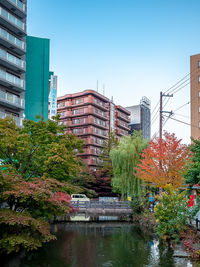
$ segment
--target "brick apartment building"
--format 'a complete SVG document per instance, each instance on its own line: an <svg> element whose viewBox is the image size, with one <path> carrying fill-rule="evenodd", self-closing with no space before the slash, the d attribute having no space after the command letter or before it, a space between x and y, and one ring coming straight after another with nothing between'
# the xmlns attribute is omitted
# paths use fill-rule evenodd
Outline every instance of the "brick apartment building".
<svg viewBox="0 0 200 267"><path fill-rule="evenodd" d="M190 105L191 111L191 138L192 136L195 140L196 139L200 138L200 54L197 54L190 57L190 99L191 107Z"/></svg>
<svg viewBox="0 0 200 267"><path fill-rule="evenodd" d="M84 140L85 144L84 149L84 153L80 155L85 163L91 168L89 169L95 170L99 160L98 157L100 154L105 140L108 139L108 135L109 131L114 131L117 137L120 138L121 136L128 135L129 127L128 127L130 112L124 108L116 105L106 97L95 91L91 90L85 90L85 91L73 94L68 94L57 98L57 113L60 114L60 122L67 126L67 132L77 134L80 138Z"/></svg>

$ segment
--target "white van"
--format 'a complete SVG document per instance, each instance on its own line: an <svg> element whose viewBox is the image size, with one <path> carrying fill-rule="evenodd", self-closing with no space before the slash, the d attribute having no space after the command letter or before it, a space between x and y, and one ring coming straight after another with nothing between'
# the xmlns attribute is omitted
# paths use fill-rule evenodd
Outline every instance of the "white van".
<svg viewBox="0 0 200 267"><path fill-rule="evenodd" d="M90 202L90 199L84 194L72 194L71 197L71 201L88 202Z"/></svg>

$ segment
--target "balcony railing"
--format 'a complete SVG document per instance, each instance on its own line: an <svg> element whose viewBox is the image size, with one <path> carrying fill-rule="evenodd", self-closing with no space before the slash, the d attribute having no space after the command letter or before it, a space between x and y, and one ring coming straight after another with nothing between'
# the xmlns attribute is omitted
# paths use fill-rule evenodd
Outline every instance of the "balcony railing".
<svg viewBox="0 0 200 267"><path fill-rule="evenodd" d="M8 102L9 103L16 105L22 108L24 108L24 99L22 99L13 94L4 92L0 90L0 99L2 99Z"/></svg>
<svg viewBox="0 0 200 267"><path fill-rule="evenodd" d="M5 71L1 69L0 70L0 79L4 80L14 85L23 89L24 89L24 80L23 80L12 74L8 73Z"/></svg>
<svg viewBox="0 0 200 267"><path fill-rule="evenodd" d="M2 17L12 24L24 31L25 29L25 24L20 20L16 17L14 16L10 13L1 7L0 8L0 16Z"/></svg>
<svg viewBox="0 0 200 267"><path fill-rule="evenodd" d="M10 43L24 50L25 50L25 43L11 34L9 33L5 30L1 28L0 29L0 37L4 39Z"/></svg>
<svg viewBox="0 0 200 267"><path fill-rule="evenodd" d="M12 115L14 114L5 113L0 111L0 119L4 119L6 117L12 117L15 121L17 126L22 126L23 122L22 124L23 119L19 117Z"/></svg>
<svg viewBox="0 0 200 267"><path fill-rule="evenodd" d="M20 59L15 56L14 56L11 54L0 48L0 58L1 58L8 61L8 62L17 66L23 69L25 69L25 61Z"/></svg>
<svg viewBox="0 0 200 267"><path fill-rule="evenodd" d="M25 4L18 0L9 0L8 1L13 3L11 4L13 4L18 8L24 12L25 12Z"/></svg>

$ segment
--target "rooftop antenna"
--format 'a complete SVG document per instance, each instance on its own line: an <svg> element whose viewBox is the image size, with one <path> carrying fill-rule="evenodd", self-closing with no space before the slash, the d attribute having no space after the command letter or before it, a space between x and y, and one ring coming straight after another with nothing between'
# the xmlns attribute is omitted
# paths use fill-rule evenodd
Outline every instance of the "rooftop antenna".
<svg viewBox="0 0 200 267"><path fill-rule="evenodd" d="M103 94L105 97L105 84L103 84Z"/></svg>
<svg viewBox="0 0 200 267"><path fill-rule="evenodd" d="M98 79L97 81L97 93L98 91Z"/></svg>
<svg viewBox="0 0 200 267"><path fill-rule="evenodd" d="M113 103L113 95L111 98L111 102Z"/></svg>

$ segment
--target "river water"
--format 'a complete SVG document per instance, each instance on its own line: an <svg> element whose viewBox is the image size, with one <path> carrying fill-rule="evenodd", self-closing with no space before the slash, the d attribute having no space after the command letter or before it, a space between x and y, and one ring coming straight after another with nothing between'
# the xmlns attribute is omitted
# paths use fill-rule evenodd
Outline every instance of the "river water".
<svg viewBox="0 0 200 267"><path fill-rule="evenodd" d="M25 258L11 261L10 264L3 266L18 267L98 267L178 267L193 267L189 260L177 258L173 257L173 251L168 249L160 244L152 235L143 233L142 231L128 223L106 222L90 223L92 222L78 223L69 223L57 224L52 227L57 236L57 240L52 242L35 252L27 254Z"/></svg>

